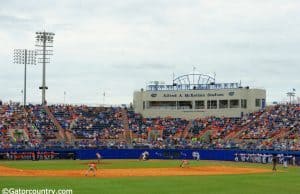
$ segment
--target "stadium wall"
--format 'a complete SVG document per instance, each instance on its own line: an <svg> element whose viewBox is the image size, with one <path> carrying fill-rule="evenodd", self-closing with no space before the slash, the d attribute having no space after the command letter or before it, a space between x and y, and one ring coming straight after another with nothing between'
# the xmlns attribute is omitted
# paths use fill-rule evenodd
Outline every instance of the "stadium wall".
<svg viewBox="0 0 300 194"><path fill-rule="evenodd" d="M142 152L148 151L151 159L192 159L192 152L199 152L201 160L211 160L230 161L234 161L235 154L245 153L252 154L278 154L291 155L296 156L297 164L300 165L300 151L270 151L238 150L212 150L190 149L154 149L80 149L72 150L74 149L66 150L57 150L53 149L49 150L39 150L39 152L44 152L46 151L51 152L55 152L59 158L82 159L80 160L96 159L96 153L99 152L104 159L138 159ZM19 153L28 152L37 152L37 150L0 150L0 156L4 156L8 152L15 152Z"/></svg>
<svg viewBox="0 0 300 194"><path fill-rule="evenodd" d="M188 150L176 149L163 149L165 150L159 149L130 149L114 150L107 149L103 150L76 150L76 157L80 159L95 159L95 155L98 151L104 159L137 159L145 151L149 152L150 159L192 159L192 152L199 152L200 156L200 159L205 160L211 160L230 161L234 161L235 157L235 154L245 153L250 154L278 154L291 155L296 156L297 160L300 166L300 151L294 152L296 151L261 151L239 150L206 150L192 149Z"/></svg>

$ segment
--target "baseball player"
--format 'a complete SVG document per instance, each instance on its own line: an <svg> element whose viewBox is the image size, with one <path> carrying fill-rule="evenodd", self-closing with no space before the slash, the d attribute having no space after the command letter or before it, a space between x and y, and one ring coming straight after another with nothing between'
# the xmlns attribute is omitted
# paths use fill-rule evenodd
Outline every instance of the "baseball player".
<svg viewBox="0 0 300 194"><path fill-rule="evenodd" d="M238 154L236 152L234 160L237 162L239 161Z"/></svg>
<svg viewBox="0 0 300 194"><path fill-rule="evenodd" d="M272 161L273 165L272 171L277 171L276 167L277 163L277 159L276 155L273 155Z"/></svg>
<svg viewBox="0 0 300 194"><path fill-rule="evenodd" d="M97 151L96 156L98 163L99 164L102 157L101 158L100 152L99 154Z"/></svg>
<svg viewBox="0 0 300 194"><path fill-rule="evenodd" d="M146 151L144 152L140 155L139 160L140 160L144 161L149 160L149 152Z"/></svg>
<svg viewBox="0 0 300 194"><path fill-rule="evenodd" d="M189 161L187 160L182 160L181 164L180 165L181 168L185 168L184 167L189 165Z"/></svg>
<svg viewBox="0 0 300 194"><path fill-rule="evenodd" d="M93 176L96 176L97 167L95 162L90 162L88 165L88 169L85 174L86 177L89 173L91 170L93 172Z"/></svg>
<svg viewBox="0 0 300 194"><path fill-rule="evenodd" d="M295 166L296 164L296 157L294 155L292 158L292 165Z"/></svg>
<svg viewBox="0 0 300 194"><path fill-rule="evenodd" d="M194 151L193 153L192 151L192 155L193 159L199 161L200 160L200 156L199 152Z"/></svg>

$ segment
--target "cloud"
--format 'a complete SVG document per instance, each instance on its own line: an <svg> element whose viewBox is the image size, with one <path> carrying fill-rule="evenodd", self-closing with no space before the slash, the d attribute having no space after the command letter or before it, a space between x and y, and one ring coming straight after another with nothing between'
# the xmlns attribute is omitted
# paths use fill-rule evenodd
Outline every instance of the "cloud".
<svg viewBox="0 0 300 194"><path fill-rule="evenodd" d="M25 3L15 0L1 2L0 13L0 35L1 39L0 50L0 98L5 99L19 100L19 92L22 87L23 68L11 64L13 48L34 48L34 37L35 31L45 30L54 32L54 54L51 58L51 63L47 65L48 101L62 101L58 94L67 91L70 102L94 103L99 101L99 90L109 90L106 102L115 103L130 103L133 91L145 86L146 82L156 80L171 82L173 72L177 75L189 73L195 65L198 71L209 74L217 73L217 79L221 82L241 81L246 85L263 87L267 89L269 101L281 99L286 88L299 86L299 80L295 79L299 71L300 27L300 2L296 0L288 0L284 2L280 0L226 0L189 0L185 1L175 0L118 0L114 1L106 0L47 0L43 1L29 0ZM40 93L37 89L41 82L41 65L29 68L29 98L36 102L40 102Z"/></svg>

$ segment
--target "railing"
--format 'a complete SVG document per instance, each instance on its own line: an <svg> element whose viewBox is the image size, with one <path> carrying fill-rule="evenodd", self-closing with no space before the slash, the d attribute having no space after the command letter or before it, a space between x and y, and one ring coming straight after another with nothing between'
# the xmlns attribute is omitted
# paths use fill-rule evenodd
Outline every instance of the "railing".
<svg viewBox="0 0 300 194"><path fill-rule="evenodd" d="M241 84L239 83L213 83L209 84L175 84L171 85L159 84L150 84L146 86L146 90L149 91L165 91L184 90L209 90L228 89L236 89L241 87Z"/></svg>
<svg viewBox="0 0 300 194"><path fill-rule="evenodd" d="M57 128L59 132L58 134L58 138L62 140L66 140L66 139L65 135L64 130L54 116L50 110L48 106L44 106L44 109L46 113L50 119L54 124L56 128Z"/></svg>

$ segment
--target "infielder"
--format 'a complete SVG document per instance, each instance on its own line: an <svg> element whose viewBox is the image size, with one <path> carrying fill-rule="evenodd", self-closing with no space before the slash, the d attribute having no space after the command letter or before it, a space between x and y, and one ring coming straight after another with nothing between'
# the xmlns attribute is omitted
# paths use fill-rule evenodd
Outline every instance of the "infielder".
<svg viewBox="0 0 300 194"><path fill-rule="evenodd" d="M96 176L97 167L95 162L90 162L88 165L88 169L85 174L86 177L89 173L91 170L93 172L93 176Z"/></svg>
<svg viewBox="0 0 300 194"><path fill-rule="evenodd" d="M181 168L183 168L189 165L189 161L187 160L182 160L181 164L180 165Z"/></svg>

